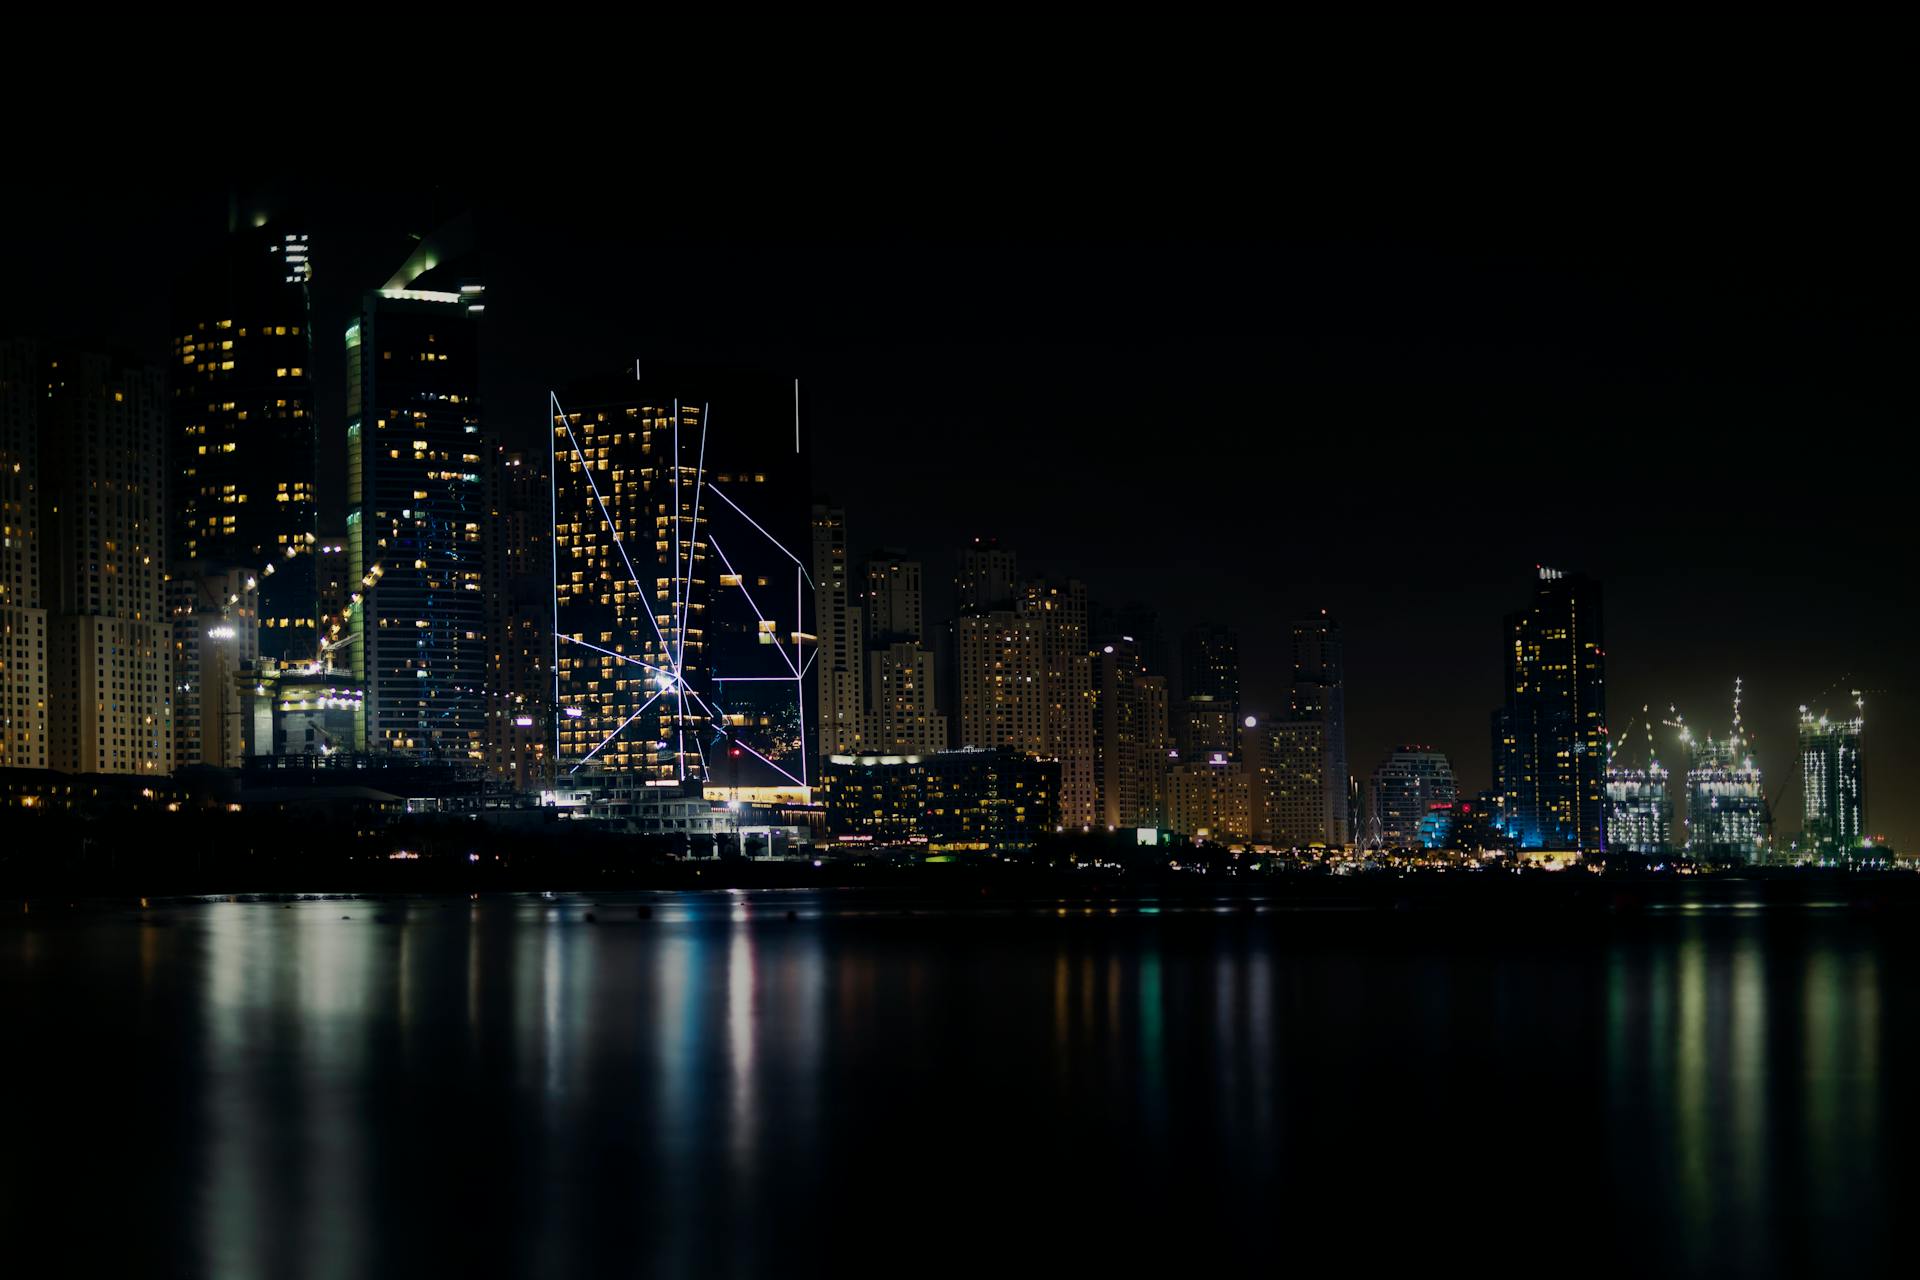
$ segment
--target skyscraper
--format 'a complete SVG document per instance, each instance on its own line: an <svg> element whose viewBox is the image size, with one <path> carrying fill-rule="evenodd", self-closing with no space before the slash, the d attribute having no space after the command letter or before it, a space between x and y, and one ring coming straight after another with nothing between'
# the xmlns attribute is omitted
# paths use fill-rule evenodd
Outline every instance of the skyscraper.
<svg viewBox="0 0 1920 1280"><path fill-rule="evenodd" d="M1329 757L1326 720L1315 718L1277 721L1259 721L1242 726L1241 738L1251 786L1252 838L1288 849L1331 844L1334 825L1332 794L1326 779ZM1345 788L1341 787L1339 828L1344 832Z"/></svg>
<svg viewBox="0 0 1920 1280"><path fill-rule="evenodd" d="M1018 582L1016 559L1013 550L1001 548L997 539L976 537L971 544L961 550L959 575L956 581L957 613L962 616L1012 608Z"/></svg>
<svg viewBox="0 0 1920 1280"><path fill-rule="evenodd" d="M1060 822L1069 828L1090 829L1095 822L1098 798L1095 768L1093 669L1089 641L1089 609L1086 585L1076 580L1060 583L1037 579L1020 584L1016 611L1039 623L1043 666L1045 721L1042 755L1060 761L1059 804Z"/></svg>
<svg viewBox="0 0 1920 1280"><path fill-rule="evenodd" d="M1184 760L1168 770L1168 827L1177 834L1221 844L1240 843L1252 838L1253 809L1250 773L1242 763L1231 760L1225 753L1216 753L1202 760Z"/></svg>
<svg viewBox="0 0 1920 1280"><path fill-rule="evenodd" d="M1095 702L1095 769L1099 802L1097 821L1111 830L1158 827L1167 824L1166 791L1169 762L1168 701L1165 677L1148 674L1136 646L1124 640L1104 645L1098 653Z"/></svg>
<svg viewBox="0 0 1920 1280"><path fill-rule="evenodd" d="M1764 851L1770 822L1762 775L1745 732L1741 714L1743 681L1735 678L1730 731L1724 738L1696 734L1675 717L1688 753L1687 790L1687 852L1698 858L1742 862L1756 860Z"/></svg>
<svg viewBox="0 0 1920 1280"><path fill-rule="evenodd" d="M172 647L173 755L176 768L201 765L225 768L239 768L245 754L242 679L251 684L251 673L260 659L257 576L234 564L219 569L211 562L176 562L166 584Z"/></svg>
<svg viewBox="0 0 1920 1280"><path fill-rule="evenodd" d="M39 408L44 392L37 348L29 342L0 341L0 768L44 768L48 766L47 612L40 583Z"/></svg>
<svg viewBox="0 0 1920 1280"><path fill-rule="evenodd" d="M868 650L867 726L863 736L866 750L884 755L929 754L945 750L948 740L947 719L935 708L934 657L929 651L910 641L901 641Z"/></svg>
<svg viewBox="0 0 1920 1280"><path fill-rule="evenodd" d="M1045 629L1041 616L1006 609L964 616L956 620L955 658L958 678L958 745L965 747L1012 747L1033 756L1047 755L1048 706L1045 673Z"/></svg>
<svg viewBox="0 0 1920 1280"><path fill-rule="evenodd" d="M1240 676L1237 632L1229 627L1204 625L1190 628L1182 639L1182 685L1180 693L1183 700L1203 698L1225 706L1231 719L1237 719L1240 696Z"/></svg>
<svg viewBox="0 0 1920 1280"><path fill-rule="evenodd" d="M862 751L866 709L863 689L867 674L864 656L865 631L862 611L854 598L848 559L845 511L818 503L811 508L811 555L818 637L816 662L818 758Z"/></svg>
<svg viewBox="0 0 1920 1280"><path fill-rule="evenodd" d="M237 568L256 578L261 654L277 659L309 660L315 652L317 601L313 546L316 540L316 459L307 233L276 223L235 230L221 251L191 275L175 304L170 410L175 464L175 527L171 554L180 576L219 574Z"/></svg>
<svg viewBox="0 0 1920 1280"><path fill-rule="evenodd" d="M1603 778L1606 754L1605 664L1600 586L1585 576L1540 566L1529 607L1505 619L1506 702L1495 718L1495 779L1502 798L1501 822L1520 848L1604 851L1606 805Z"/></svg>
<svg viewBox="0 0 1920 1280"><path fill-rule="evenodd" d="M48 765L67 772L165 774L173 769L171 648L165 593L166 408L161 370L125 366L102 355L61 355L47 361L40 427L39 542L47 618Z"/></svg>
<svg viewBox="0 0 1920 1280"><path fill-rule="evenodd" d="M1322 609L1318 617L1293 623L1291 630L1293 668L1289 718L1295 722L1317 722L1323 727L1320 736L1324 756L1318 772L1325 790L1322 833L1311 837L1338 848L1353 840L1349 798L1350 773L1345 726L1343 641L1340 626ZM1288 751L1297 750L1306 733L1298 728L1287 735ZM1291 811L1304 821L1306 810L1296 805Z"/></svg>
<svg viewBox="0 0 1920 1280"><path fill-rule="evenodd" d="M924 642L924 619L921 564L898 551L883 551L868 560L865 578L866 598L865 607L869 644L878 647L905 641L915 644Z"/></svg>
<svg viewBox="0 0 1920 1280"><path fill-rule="evenodd" d="M486 763L491 775L523 791L549 781L553 738L552 695L551 496L544 457L531 457L496 446L488 459L489 519L486 530L487 634L488 641Z"/></svg>
<svg viewBox="0 0 1920 1280"><path fill-rule="evenodd" d="M484 471L489 451L480 431L478 319L484 287L459 273L471 232L458 223L422 245L385 287L366 295L361 313L347 328L347 533L349 582L365 582L363 605L351 612L350 670L364 690L364 726L355 745L366 751L479 763L486 729L487 609L483 525L488 513Z"/></svg>
<svg viewBox="0 0 1920 1280"><path fill-rule="evenodd" d="M1375 769L1370 790L1370 810L1367 843L1376 847L1410 848L1419 844L1420 825L1434 805L1451 805L1457 800L1457 788L1448 758L1442 753L1426 746L1402 745Z"/></svg>
<svg viewBox="0 0 1920 1280"><path fill-rule="evenodd" d="M1859 851L1867 841L1860 740L1864 724L1863 708L1856 693L1856 715L1836 721L1825 714L1814 716L1805 706L1801 707L1798 734L1803 790L1803 822L1802 849L1819 858L1846 857Z"/></svg>
<svg viewBox="0 0 1920 1280"><path fill-rule="evenodd" d="M817 660L808 577L799 556L823 530L810 517L810 477L797 383L745 370L637 366L633 371L577 384L555 397L553 513L558 703L556 761L566 775L587 770L610 789L695 787L701 784L806 786L814 772L808 720L817 718L807 674Z"/></svg>

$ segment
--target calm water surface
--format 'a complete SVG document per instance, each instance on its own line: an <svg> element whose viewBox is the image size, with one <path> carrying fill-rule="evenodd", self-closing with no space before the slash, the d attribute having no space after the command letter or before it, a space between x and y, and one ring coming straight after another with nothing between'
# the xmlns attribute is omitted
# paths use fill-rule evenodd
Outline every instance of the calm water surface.
<svg viewBox="0 0 1920 1280"><path fill-rule="evenodd" d="M960 911L866 894L801 893L218 903L30 922L0 928L0 994L9 1117L0 1148L0 1239L16 1260L51 1248L59 1266L14 1275L126 1271L199 1276L908 1274L954 1270L1194 1273L1218 1262L1307 1274L1466 1266L1481 1271L1802 1275L1905 1271L1920 1133L1920 949L1903 922L1802 909L1536 921L1249 909L1240 904L1031 902Z"/></svg>

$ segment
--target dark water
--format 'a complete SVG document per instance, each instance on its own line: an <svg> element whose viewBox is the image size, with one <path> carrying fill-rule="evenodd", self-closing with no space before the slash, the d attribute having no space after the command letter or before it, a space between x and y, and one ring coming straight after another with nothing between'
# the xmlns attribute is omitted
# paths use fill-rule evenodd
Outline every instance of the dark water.
<svg viewBox="0 0 1920 1280"><path fill-rule="evenodd" d="M0 1012L7 1082L0 1235L15 1260L51 1246L62 1264L17 1275L122 1267L156 1274L262 1276L1139 1272L1436 1270L1791 1275L1906 1271L1916 1162L1920 973L1905 922L1800 908L1521 921L1246 909L1238 905L1033 903L958 912L858 895L766 893L682 897L223 903L27 923L0 928Z"/></svg>

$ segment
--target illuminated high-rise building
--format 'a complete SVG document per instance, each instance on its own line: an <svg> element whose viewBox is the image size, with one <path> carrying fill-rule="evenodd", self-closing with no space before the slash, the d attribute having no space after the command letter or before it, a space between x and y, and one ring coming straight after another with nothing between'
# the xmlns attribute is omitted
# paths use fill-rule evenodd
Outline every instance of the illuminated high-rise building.
<svg viewBox="0 0 1920 1280"><path fill-rule="evenodd" d="M360 315L346 328L348 579L365 597L352 612L346 649L352 675L364 691L363 725L355 745L362 750L428 759L481 762L487 722L487 591L483 526L489 512L484 472L490 450L481 433L479 327L484 287L460 273L471 233L462 223L426 240L384 287L366 295Z"/></svg>
<svg viewBox="0 0 1920 1280"><path fill-rule="evenodd" d="M1598 852L1605 849L1606 800L1603 779L1606 757L1605 657L1599 584L1583 575L1540 567L1529 607L1505 619L1506 703L1494 718L1496 788L1502 795L1500 822L1520 847Z"/></svg>
<svg viewBox="0 0 1920 1280"><path fill-rule="evenodd" d="M1244 763L1233 761L1226 753L1216 752L1202 760L1183 760L1168 771L1167 826L1179 835L1220 844L1241 843L1252 839L1253 822L1252 778Z"/></svg>
<svg viewBox="0 0 1920 1280"><path fill-rule="evenodd" d="M1250 716L1240 732L1244 758L1249 772L1252 810L1252 839L1285 848L1301 848L1332 843L1331 793L1325 779L1330 753L1326 744L1328 725L1323 718L1266 722ZM1340 795L1341 828L1344 832L1344 794Z"/></svg>
<svg viewBox="0 0 1920 1280"><path fill-rule="evenodd" d="M1856 693L1856 715L1838 721L1823 713L1817 717L1801 706L1798 733L1803 792L1803 831L1800 848L1818 858L1846 857L1860 850L1867 842L1860 740L1864 725L1863 710Z"/></svg>
<svg viewBox="0 0 1920 1280"><path fill-rule="evenodd" d="M809 467L797 383L741 370L642 368L574 385L554 397L553 493L557 692L555 760L562 777L583 774L611 792L696 787L709 779L728 786L808 786L814 772L809 721L818 719L809 673L818 660L812 617L815 593L799 556L821 531L811 516Z"/></svg>
<svg viewBox="0 0 1920 1280"><path fill-rule="evenodd" d="M238 768L246 754L242 683L259 661L258 595L252 572L233 564L175 564L165 584L172 637L173 753L176 768L199 765Z"/></svg>
<svg viewBox="0 0 1920 1280"><path fill-rule="evenodd" d="M1237 705L1226 700L1203 695L1181 699L1173 713L1173 729L1175 744L1183 759L1204 759L1219 752L1233 757L1239 750L1240 728Z"/></svg>
<svg viewBox="0 0 1920 1280"><path fill-rule="evenodd" d="M948 719L936 709L935 657L924 645L922 566L901 552L884 551L869 559L865 573L866 664L864 749L886 755L927 754L944 750L948 743Z"/></svg>
<svg viewBox="0 0 1920 1280"><path fill-rule="evenodd" d="M1038 615L1007 609L963 616L955 621L955 654L958 690L957 744L962 747L1011 747L1037 757L1048 755L1048 714L1044 619Z"/></svg>
<svg viewBox="0 0 1920 1280"><path fill-rule="evenodd" d="M1075 580L1062 583L1034 580L1019 585L1016 611L1039 624L1045 717L1041 756L1060 761L1059 806L1061 824L1069 828L1090 829L1095 823L1099 799L1095 771L1095 725L1092 657L1090 653L1088 595L1084 584Z"/></svg>
<svg viewBox="0 0 1920 1280"><path fill-rule="evenodd" d="M866 678L864 614L855 599L848 561L845 511L819 503L811 508L811 555L817 631L816 677L818 757L862 751L866 707L863 691Z"/></svg>
<svg viewBox="0 0 1920 1280"><path fill-rule="evenodd" d="M1291 630L1292 653L1290 717L1294 723L1316 721L1322 726L1320 740L1324 757L1318 770L1325 792L1321 833L1308 839L1341 848L1353 839L1349 790L1351 782L1345 727L1343 641L1340 626L1322 609L1317 617L1293 623ZM1289 733L1285 755L1297 749L1306 731L1297 729ZM1298 819L1305 821L1304 799L1288 804Z"/></svg>
<svg viewBox="0 0 1920 1280"><path fill-rule="evenodd" d="M1668 771L1655 761L1643 768L1620 767L1607 769L1605 783L1608 802L1607 819L1607 847L1609 851L1652 855L1672 848L1672 806L1668 788Z"/></svg>
<svg viewBox="0 0 1920 1280"><path fill-rule="evenodd" d="M165 590L166 407L161 370L126 366L99 355L62 355L46 360L40 417L39 546L47 625L48 766L66 772L164 774L173 768L171 640Z"/></svg>
<svg viewBox="0 0 1920 1280"><path fill-rule="evenodd" d="M926 754L945 750L948 742L947 718L937 710L935 699L934 656L913 642L903 641L868 649L867 725L863 737L867 750L881 755Z"/></svg>
<svg viewBox="0 0 1920 1280"><path fill-rule="evenodd" d="M899 552L883 551L868 560L865 584L865 610L869 644L876 647L902 642L918 644L924 641L924 619L921 564Z"/></svg>
<svg viewBox="0 0 1920 1280"><path fill-rule="evenodd" d="M41 586L39 484L39 407L45 391L36 346L25 341L0 341L0 768L44 768L48 766L47 614Z"/></svg>
<svg viewBox="0 0 1920 1280"><path fill-rule="evenodd" d="M1226 707L1230 720L1237 719L1240 696L1240 676L1237 632L1229 627L1204 625L1190 628L1182 638L1182 686L1179 692L1183 700L1203 698Z"/></svg>
<svg viewBox="0 0 1920 1280"><path fill-rule="evenodd" d="M956 582L957 612L961 616L1012 609L1019 585L1016 557L1011 549L1001 547L996 539L975 537L971 544L960 549L960 568Z"/></svg>
<svg viewBox="0 0 1920 1280"><path fill-rule="evenodd" d="M309 236L295 227L266 223L233 231L221 251L189 277L176 302L172 346L170 410L174 467L173 557L184 577L239 568L256 577L261 654L278 659L308 660L315 654L317 595L312 549L316 539L316 455L309 290Z"/></svg>
<svg viewBox="0 0 1920 1280"><path fill-rule="evenodd" d="M1672 813L1668 770L1659 763L1654 747L1650 708L1642 707L1646 720L1646 755L1644 764L1637 767L1626 762L1623 753L1631 748L1624 739L1610 742L1610 761L1604 774L1607 799L1607 851L1648 855L1664 853L1672 848Z"/></svg>
<svg viewBox="0 0 1920 1280"><path fill-rule="evenodd" d="M1403 744L1375 769L1369 791L1370 812L1366 837L1369 845L1388 848L1410 848L1419 845L1420 825L1434 805L1452 805L1457 799L1457 788L1448 757L1430 747Z"/></svg>
<svg viewBox="0 0 1920 1280"><path fill-rule="evenodd" d="M488 600L487 728L484 749L488 773L518 790L534 789L550 780L553 674L551 570L551 493L544 456L536 458L496 446L488 462L489 518L486 529Z"/></svg>
<svg viewBox="0 0 1920 1280"><path fill-rule="evenodd" d="M1168 700L1165 676L1149 674L1134 643L1122 639L1104 645L1096 655L1095 710L1095 772L1099 805L1096 821L1112 830L1162 827L1167 823L1167 781L1171 746L1168 725Z"/></svg>

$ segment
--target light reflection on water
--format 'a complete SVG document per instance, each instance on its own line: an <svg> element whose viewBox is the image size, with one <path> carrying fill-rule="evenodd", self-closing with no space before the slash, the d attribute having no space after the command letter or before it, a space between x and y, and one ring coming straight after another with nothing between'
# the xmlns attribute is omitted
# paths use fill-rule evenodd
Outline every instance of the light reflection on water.
<svg viewBox="0 0 1920 1280"><path fill-rule="evenodd" d="M0 936L0 1010L33 1100L10 1134L0 1226L67 1224L97 1250L173 1259L180 1274L351 1275L457 1272L721 1274L805 1271L890 1248L956 1260L1032 1237L1039 1255L1122 1261L1332 1245L1497 1259L1578 1228L1590 1236L1569 1258L1657 1271L1786 1274L1883 1266L1888 1214L1913 1168L1890 1068L1917 1056L1912 955L1896 930L1822 913L1690 913L1545 931L1188 904L1001 903L963 913L857 895L778 894L209 904L11 928Z"/></svg>

